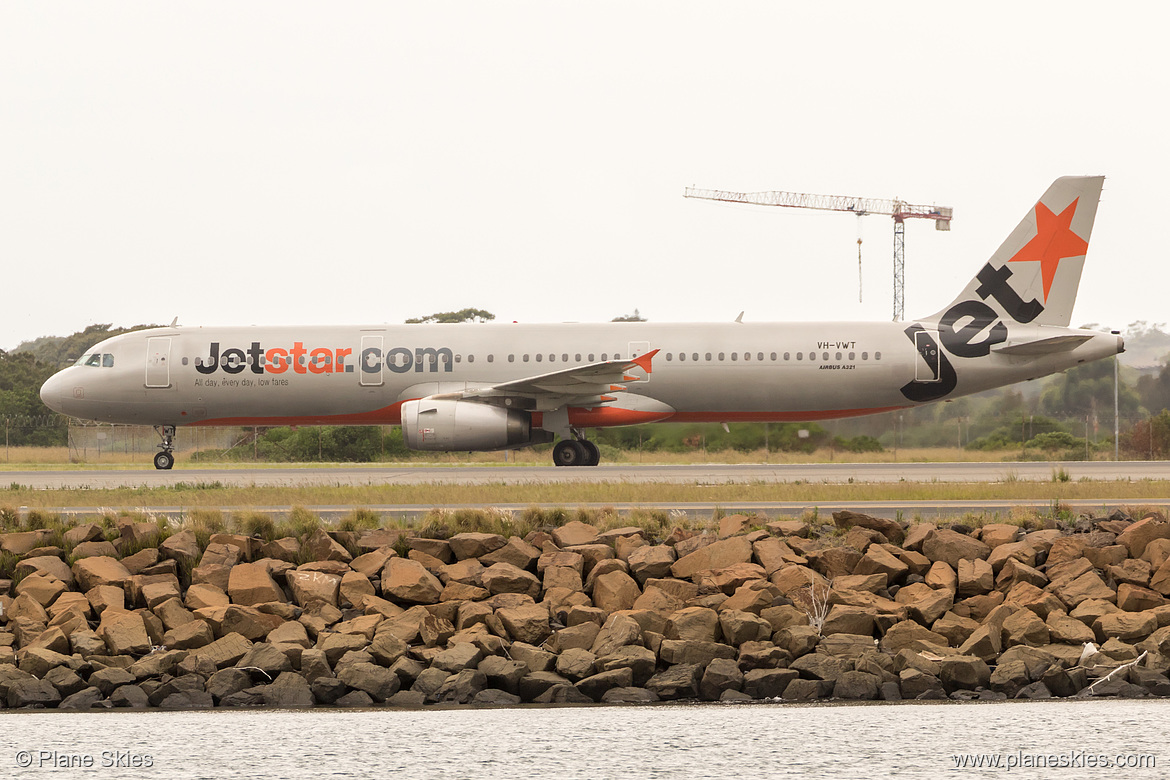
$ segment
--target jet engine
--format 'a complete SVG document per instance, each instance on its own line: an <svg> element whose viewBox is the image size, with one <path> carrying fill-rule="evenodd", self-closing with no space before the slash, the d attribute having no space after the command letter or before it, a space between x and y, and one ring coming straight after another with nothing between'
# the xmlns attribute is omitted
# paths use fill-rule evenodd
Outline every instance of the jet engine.
<svg viewBox="0 0 1170 780"><path fill-rule="evenodd" d="M529 413L481 403L451 399L423 399L406 401L401 408L401 423L406 446L414 450L443 451L485 451L505 449L535 443ZM544 437L536 436L537 441L545 441ZM536 433L545 433L537 428Z"/></svg>

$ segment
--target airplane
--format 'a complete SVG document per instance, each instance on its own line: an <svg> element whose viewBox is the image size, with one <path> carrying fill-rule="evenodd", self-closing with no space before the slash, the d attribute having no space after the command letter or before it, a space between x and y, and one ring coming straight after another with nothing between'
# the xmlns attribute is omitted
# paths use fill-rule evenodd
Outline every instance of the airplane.
<svg viewBox="0 0 1170 780"><path fill-rule="evenodd" d="M102 341L44 383L40 393L46 405L62 414L100 422L153 425L161 436L155 468L171 469L176 429L185 426L401 425L407 447L424 451L495 451L555 441L551 456L557 466L593 466L600 462L598 447L584 436L587 429L657 422L787 422L822 420L880 413L950 399L1055 373L1125 351L1121 336L1069 327L1104 178L1098 176L1057 178L951 304L934 314L907 322L706 323L431 324L303 327L164 327L123 334Z"/></svg>

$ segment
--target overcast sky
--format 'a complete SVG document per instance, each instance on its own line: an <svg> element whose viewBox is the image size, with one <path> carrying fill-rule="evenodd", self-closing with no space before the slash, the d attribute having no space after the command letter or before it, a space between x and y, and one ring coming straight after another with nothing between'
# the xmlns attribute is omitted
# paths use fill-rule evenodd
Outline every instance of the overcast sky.
<svg viewBox="0 0 1170 780"><path fill-rule="evenodd" d="M465 307L487 308L504 321L599 321L637 310L653 321L783 320L890 319L892 220L874 215L863 222L863 302L858 302L857 218L843 214L684 200L684 186L857 195L955 207L950 234L913 220L906 229L906 318L929 314L947 305L1056 176L1103 173L1107 178L1072 324L1166 322L1170 272L1167 260L1168 7L1164 4L1056 3L412 2L59 3L39 1L0 4L0 254L3 264L0 349L43 335L65 335L93 323L267 324L385 322Z"/></svg>

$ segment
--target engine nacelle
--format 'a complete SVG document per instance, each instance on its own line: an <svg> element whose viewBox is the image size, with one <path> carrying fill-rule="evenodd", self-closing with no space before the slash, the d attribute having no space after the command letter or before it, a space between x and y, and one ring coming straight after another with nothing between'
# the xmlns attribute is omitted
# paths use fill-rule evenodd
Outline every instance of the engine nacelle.
<svg viewBox="0 0 1170 780"><path fill-rule="evenodd" d="M482 403L449 399L424 399L406 401L401 408L401 424L406 445L412 450L445 451L491 451L526 445L534 441L530 415L525 412Z"/></svg>

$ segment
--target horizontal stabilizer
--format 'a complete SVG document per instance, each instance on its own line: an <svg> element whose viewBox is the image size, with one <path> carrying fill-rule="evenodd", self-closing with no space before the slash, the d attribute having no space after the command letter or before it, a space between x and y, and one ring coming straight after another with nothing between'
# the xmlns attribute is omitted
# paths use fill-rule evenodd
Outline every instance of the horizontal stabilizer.
<svg viewBox="0 0 1170 780"><path fill-rule="evenodd" d="M1092 335L1074 335L1070 334L1019 343L1009 344L994 348L994 352L1015 356L1037 356L1070 351L1091 339Z"/></svg>

